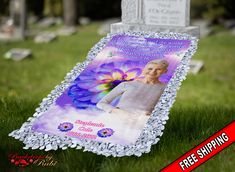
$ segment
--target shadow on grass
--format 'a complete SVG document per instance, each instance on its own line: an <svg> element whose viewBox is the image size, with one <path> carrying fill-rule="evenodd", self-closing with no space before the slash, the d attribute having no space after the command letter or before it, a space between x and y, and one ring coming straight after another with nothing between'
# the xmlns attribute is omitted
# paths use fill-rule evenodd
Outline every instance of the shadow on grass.
<svg viewBox="0 0 235 172"><path fill-rule="evenodd" d="M104 172L119 171L155 171L162 168L190 149L195 146L214 133L235 119L235 108L212 105L214 106L174 106L170 113L170 118L165 126L164 134L157 145L152 146L151 152L149 154L145 154L139 158L133 156L120 158L106 157L87 152L83 152L80 150L72 149L52 151L47 152L38 150L22 150L23 143L8 136L11 131L17 129L33 114L38 103L32 100L21 98L14 99L6 98L2 98L0 101L1 140L0 147L2 158L0 165L3 171L11 172L20 171L25 171L23 172L32 171L36 172L43 171L59 171L63 172L70 171L100 171ZM19 155L52 155L54 160L57 161L56 165L51 167L47 167L32 165L25 167L17 167L10 163L8 156L13 153L17 153Z"/></svg>

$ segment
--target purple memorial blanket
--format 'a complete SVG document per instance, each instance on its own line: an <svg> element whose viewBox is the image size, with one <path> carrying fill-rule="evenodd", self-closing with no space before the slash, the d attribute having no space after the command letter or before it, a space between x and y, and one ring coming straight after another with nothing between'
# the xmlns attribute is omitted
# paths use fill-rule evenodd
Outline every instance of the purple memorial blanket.
<svg viewBox="0 0 235 172"><path fill-rule="evenodd" d="M186 34L170 33L155 33L130 32L126 33L111 34L104 38L94 46L88 54L87 60L82 63L77 64L71 72L66 76L64 81L51 92L42 102L39 108L37 108L34 117L30 117L27 122L23 124L21 128L12 132L9 135L22 140L25 144L25 149L31 148L35 149L56 150L59 148L65 149L69 147L91 151L99 154L116 156L135 155L139 156L143 153L149 152L152 144L156 144L163 133L164 126L168 117L168 112L174 101L177 90L188 72L190 58L196 50L197 43L197 39Z"/></svg>

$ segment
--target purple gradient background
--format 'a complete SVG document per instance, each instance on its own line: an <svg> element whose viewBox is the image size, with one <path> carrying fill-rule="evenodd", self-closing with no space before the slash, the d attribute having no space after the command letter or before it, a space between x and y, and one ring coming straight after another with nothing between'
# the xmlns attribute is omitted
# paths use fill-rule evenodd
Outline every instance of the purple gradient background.
<svg viewBox="0 0 235 172"><path fill-rule="evenodd" d="M173 76L174 72L186 51L190 45L190 40L161 39L155 38L144 38L132 36L116 35L111 39L103 49L91 63L87 66L85 70L81 72L81 75L92 70L94 70L104 63L117 62L124 62L128 60L141 62L143 68L149 61L157 59L164 59L169 62L168 71L167 73L161 76L160 81L164 83L168 83ZM71 98L67 94L68 90L64 90L66 91L57 99L56 104L62 106L69 104L73 104ZM112 52L113 56L110 58L107 52Z"/></svg>
<svg viewBox="0 0 235 172"><path fill-rule="evenodd" d="M190 40L184 40L163 39L153 38L144 38L131 36L117 35L111 39L97 56L81 73L73 82L71 86L77 86L75 93L82 94L77 97L79 98L86 98L84 94L89 93L92 99L94 96L96 99L98 93L102 94L101 98L106 90L90 91L95 87L100 84L100 81L103 82L100 78L100 71L105 68L103 65L111 66L106 73L110 73L112 77L115 71L119 70L126 74L127 74L130 69L134 71L141 71L150 60L163 59L169 61L168 72L160 77L159 80L164 83L168 83L172 77L176 69L190 45ZM77 119L85 121L100 122L104 123L106 127L115 130L116 136L115 134L105 139L99 137L95 140L124 144L134 143L138 137L142 130L142 128L133 129L133 126L123 124L122 121L117 122L113 117L96 107L96 103L92 102L92 107L89 106L87 109L83 109L75 105L73 101L74 97L68 96L70 86L69 88L64 91L61 96L57 98L56 102L50 106L50 108L39 117L34 123L32 127L34 131L62 136L66 135L66 132L62 132L57 128L61 123L68 122L74 125L73 131L78 131L79 125L74 123ZM86 86L85 91L80 88L81 81L85 83ZM133 72L133 80L142 76L134 72ZM91 128L94 130L91 134L96 135L97 131L101 129ZM125 133L130 130L131 134ZM82 101L77 104L82 105ZM125 82L122 78L121 82ZM88 106L90 102L88 101ZM119 80L117 79L112 81Z"/></svg>

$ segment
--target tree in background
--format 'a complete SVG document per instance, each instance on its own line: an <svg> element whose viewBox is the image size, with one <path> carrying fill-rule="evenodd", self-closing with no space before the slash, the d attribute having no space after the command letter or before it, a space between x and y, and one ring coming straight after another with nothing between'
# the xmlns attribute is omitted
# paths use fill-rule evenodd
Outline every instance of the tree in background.
<svg viewBox="0 0 235 172"><path fill-rule="evenodd" d="M1 16L5 15L9 13L9 0L0 0L0 16Z"/></svg>
<svg viewBox="0 0 235 172"><path fill-rule="evenodd" d="M27 2L28 10L29 14L33 14L39 18L43 17L44 16L63 16L66 21L66 23L70 25L75 23L79 20L78 19L79 16L83 16L88 17L95 20L105 19L115 17L120 17L121 15L121 0L27 0ZM8 16L9 14L9 0L0 0L0 15L4 16Z"/></svg>
<svg viewBox="0 0 235 172"><path fill-rule="evenodd" d="M63 0L63 10L64 24L67 26L74 26L76 25L78 20L77 9L77 0Z"/></svg>
<svg viewBox="0 0 235 172"><path fill-rule="evenodd" d="M190 7L191 11L190 9L191 15L190 13L191 18L197 19L202 18L203 18L203 14L207 9L206 0L191 0L191 9Z"/></svg>
<svg viewBox="0 0 235 172"><path fill-rule="evenodd" d="M226 18L230 18L231 20L231 18L235 19L235 0L224 0L224 5L226 10L224 11L226 12L225 16Z"/></svg>
<svg viewBox="0 0 235 172"><path fill-rule="evenodd" d="M235 1L233 0L191 0L191 14L192 18L202 18L210 20L212 23L216 24L218 23L220 19L228 19L235 18L235 12L234 14L235 8Z"/></svg>
<svg viewBox="0 0 235 172"><path fill-rule="evenodd" d="M60 0L27 0L28 10L29 14L33 14L40 18L44 16L63 16L64 12L64 18L66 21L67 25L73 25L77 23L79 16L85 16L95 20L104 19L114 17L121 17L121 0ZM191 0L191 18L202 18L207 19L213 22L213 23L217 23L219 19L228 19L235 18L235 0ZM9 0L0 0L0 16L9 16Z"/></svg>
<svg viewBox="0 0 235 172"><path fill-rule="evenodd" d="M120 17L121 15L121 0L79 0L80 15L84 16L97 20L110 18L115 17Z"/></svg>
<svg viewBox="0 0 235 172"><path fill-rule="evenodd" d="M38 1L27 0L27 7L29 12L33 14L39 19L43 18L44 14L44 10L45 2L44 0L36 0Z"/></svg>
<svg viewBox="0 0 235 172"><path fill-rule="evenodd" d="M63 0L45 0L44 7L44 11L43 11L45 16L49 16L53 17L62 16L63 6ZM39 0L41 1L43 0ZM67 0L69 1L71 0Z"/></svg>
<svg viewBox="0 0 235 172"><path fill-rule="evenodd" d="M226 12L224 11L226 11L223 1L225 0L207 0L207 10L204 14L204 17L208 19L213 23L216 24L218 23L220 19L224 18Z"/></svg>

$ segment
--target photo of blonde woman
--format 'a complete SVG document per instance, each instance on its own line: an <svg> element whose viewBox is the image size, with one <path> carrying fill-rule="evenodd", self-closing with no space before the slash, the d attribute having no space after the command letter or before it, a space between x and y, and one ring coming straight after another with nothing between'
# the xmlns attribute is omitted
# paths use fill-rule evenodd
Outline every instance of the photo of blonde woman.
<svg viewBox="0 0 235 172"><path fill-rule="evenodd" d="M142 72L143 78L130 81L122 82L112 90L104 97L97 103L97 107L113 116L115 118L122 120L125 124L130 125L135 128L143 128L163 92L166 86L167 85L159 81L159 77L163 74L167 73L167 69L170 64L165 60L152 60L146 64ZM120 97L119 101L116 106L112 106L110 103L117 97Z"/></svg>

